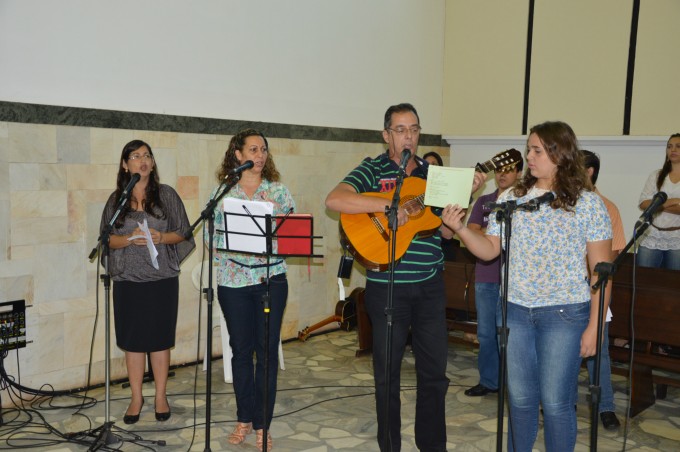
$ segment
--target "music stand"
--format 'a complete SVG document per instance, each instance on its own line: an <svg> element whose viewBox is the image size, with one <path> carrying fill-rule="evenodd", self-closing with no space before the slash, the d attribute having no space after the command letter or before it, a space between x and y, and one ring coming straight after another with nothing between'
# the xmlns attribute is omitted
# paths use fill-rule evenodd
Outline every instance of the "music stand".
<svg viewBox="0 0 680 452"><path fill-rule="evenodd" d="M266 275L265 279L266 291L263 297L264 327L264 335L263 420L263 452L267 452L268 425L268 385L269 375L270 275L271 257L324 257L313 253L313 240L321 237L313 235L313 216L306 214L292 214L292 208L284 215L273 216L273 207L271 203L230 198L224 200L224 231L217 230L225 235L225 248L217 248L218 251L234 252L266 257ZM276 228L272 229L273 219L276 219ZM274 241L277 245L275 253Z"/></svg>

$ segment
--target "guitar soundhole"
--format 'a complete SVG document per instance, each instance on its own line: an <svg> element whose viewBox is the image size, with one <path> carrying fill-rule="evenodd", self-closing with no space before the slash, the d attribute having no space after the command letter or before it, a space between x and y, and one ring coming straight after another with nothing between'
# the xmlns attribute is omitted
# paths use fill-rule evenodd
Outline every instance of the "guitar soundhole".
<svg viewBox="0 0 680 452"><path fill-rule="evenodd" d="M401 207L405 209L411 219L417 219L423 216L425 212L418 196L409 195L404 197L404 201L402 202Z"/></svg>

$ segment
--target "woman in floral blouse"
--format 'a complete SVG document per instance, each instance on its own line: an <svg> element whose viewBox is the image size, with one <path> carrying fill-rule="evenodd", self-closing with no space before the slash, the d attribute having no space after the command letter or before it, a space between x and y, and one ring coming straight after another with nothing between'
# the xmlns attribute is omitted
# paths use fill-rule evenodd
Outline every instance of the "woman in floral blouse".
<svg viewBox="0 0 680 452"><path fill-rule="evenodd" d="M237 425L228 438L229 444L241 444L254 429L258 448L263 449L264 426L269 430L276 397L278 362L278 349L282 321L288 293L288 283L286 277L286 265L283 259L274 256L267 263L267 258L259 255L219 251L225 248L223 207L221 203L215 211L214 263L216 270L218 299L227 324L233 356L232 360L233 382L237 405ZM247 200L273 203L273 215L286 214L296 207L289 190L279 181L280 175L276 168L265 135L251 128L237 133L231 140L220 167L217 172L217 181L222 183L232 170L250 160L253 164L252 168L243 171L239 180L226 197ZM265 321L263 299L267 292L267 275L269 279L270 306L268 347L267 418L263 418L264 378L264 327ZM272 448L271 435L267 433L267 451ZM256 364L252 361L254 352ZM259 229L252 233L260 234Z"/></svg>

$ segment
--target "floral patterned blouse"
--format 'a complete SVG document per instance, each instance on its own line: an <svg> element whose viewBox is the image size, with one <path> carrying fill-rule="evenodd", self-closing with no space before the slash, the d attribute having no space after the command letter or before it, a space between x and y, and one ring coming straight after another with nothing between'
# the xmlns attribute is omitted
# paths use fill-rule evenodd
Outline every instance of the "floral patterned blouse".
<svg viewBox="0 0 680 452"><path fill-rule="evenodd" d="M508 301L526 307L539 307L590 302L590 291L586 258L586 243L612 238L612 228L605 205L599 196L593 192L583 191L572 211L561 209L554 209L543 203L537 212L515 211L513 216L510 246L510 257L508 295ZM524 197L518 198L513 194L513 190L508 190L499 197L498 202L502 202L515 199L518 205L543 194L547 191L533 187ZM500 226L494 214L489 217L488 235L500 236Z"/></svg>
<svg viewBox="0 0 680 452"><path fill-rule="evenodd" d="M225 249L225 229L223 204L221 199L215 211L215 233L213 239L213 262L216 272L217 285L235 288L260 284L267 275L267 257L258 255L220 251L220 249ZM238 184L233 187L227 197L255 201L265 201L273 203L273 216L287 214L291 209L295 209L295 203L289 190L282 183L263 180L252 198L248 197ZM270 256L269 277L280 274L285 273L287 268L284 260L280 257ZM206 244L208 243L207 230L204 237ZM217 188L211 193L211 199L215 195ZM273 252L276 253L276 245L274 241Z"/></svg>

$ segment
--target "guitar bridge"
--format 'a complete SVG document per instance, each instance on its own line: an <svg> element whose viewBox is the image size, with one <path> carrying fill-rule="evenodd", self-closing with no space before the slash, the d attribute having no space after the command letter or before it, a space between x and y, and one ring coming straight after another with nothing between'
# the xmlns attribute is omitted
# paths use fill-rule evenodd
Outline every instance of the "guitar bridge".
<svg viewBox="0 0 680 452"><path fill-rule="evenodd" d="M378 218L376 216L374 213L369 213L368 215L371 220L378 231L384 240L385 242L389 241L389 235Z"/></svg>

